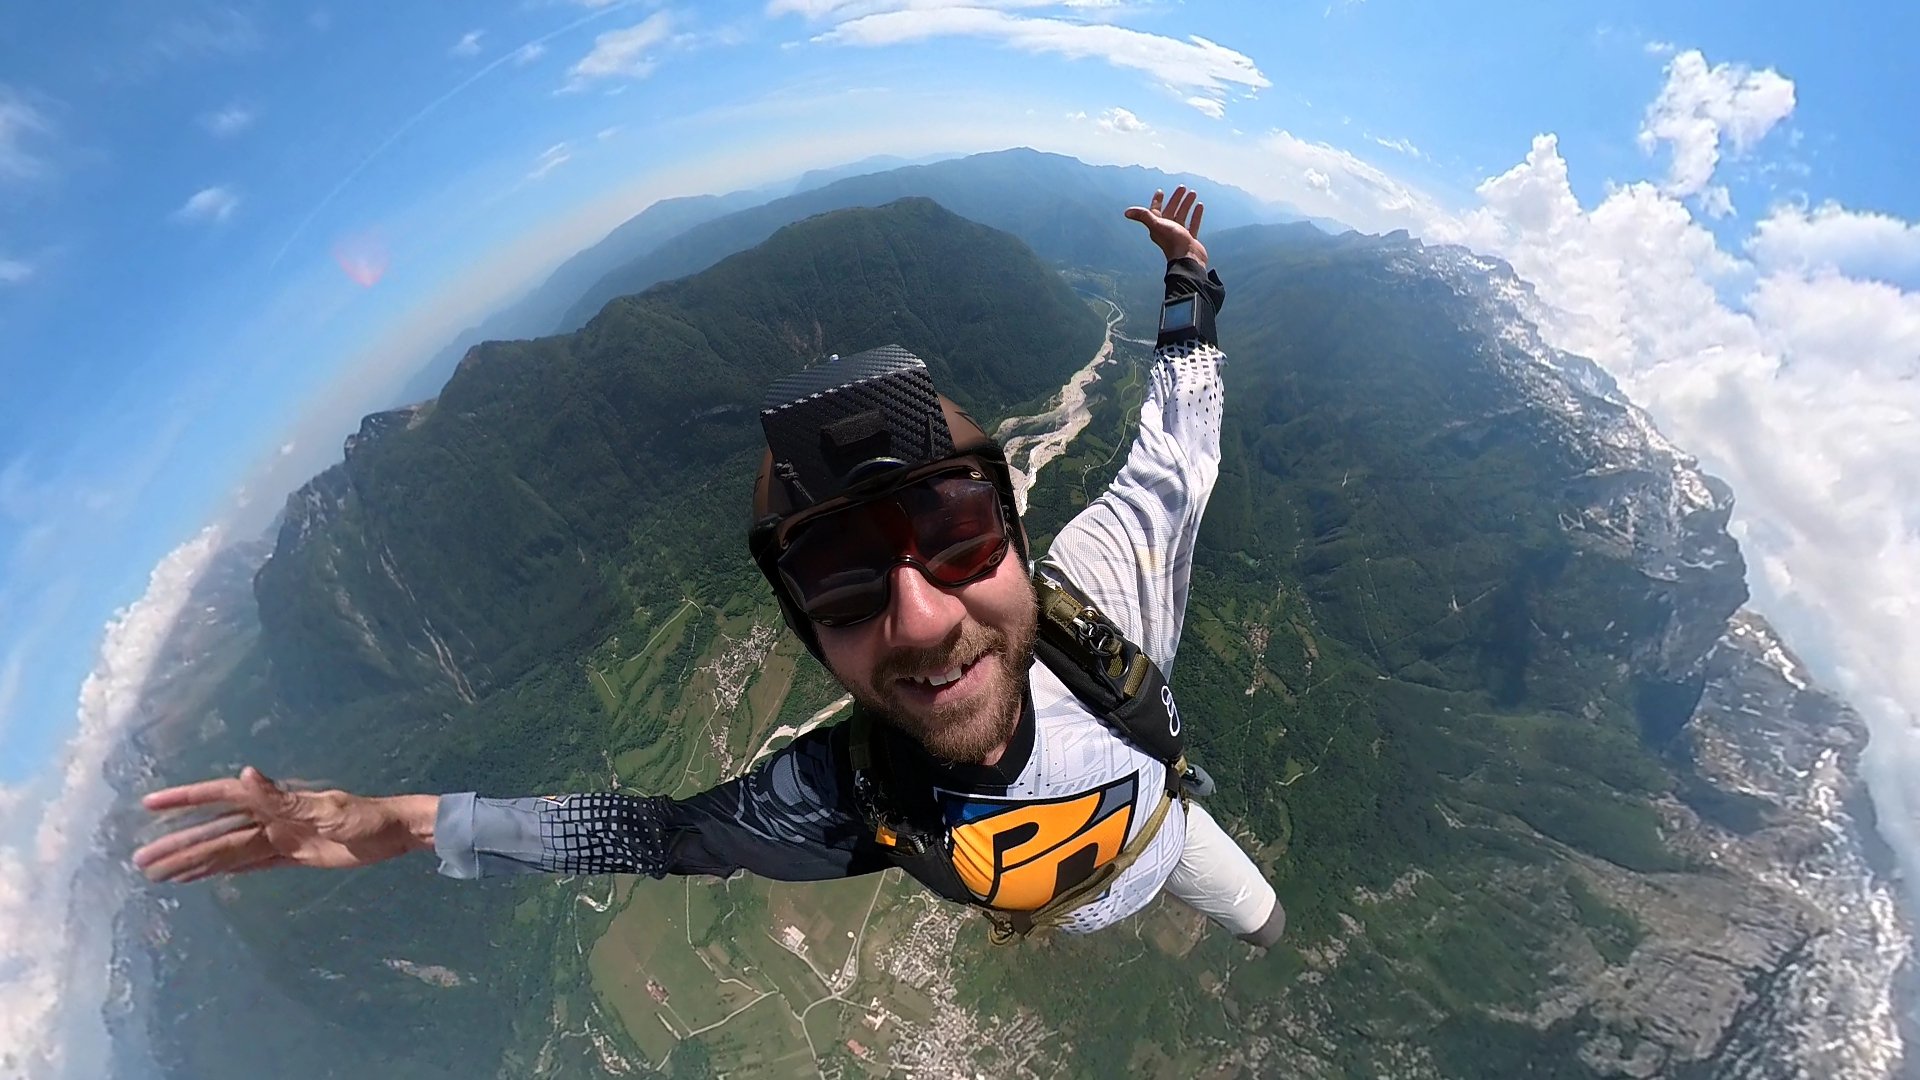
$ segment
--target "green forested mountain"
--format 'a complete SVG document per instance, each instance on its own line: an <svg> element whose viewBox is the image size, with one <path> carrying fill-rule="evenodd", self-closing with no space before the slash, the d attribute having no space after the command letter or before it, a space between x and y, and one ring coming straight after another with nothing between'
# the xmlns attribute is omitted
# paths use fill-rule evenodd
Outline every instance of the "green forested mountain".
<svg viewBox="0 0 1920 1080"><path fill-rule="evenodd" d="M659 200L613 230L599 242L562 263L528 295L463 332L425 363L401 392L401 401L414 403L437 395L468 350L484 341L521 338L552 332L580 295L608 273L649 252L660 243L692 227L721 216L765 201L772 193L761 188L718 195L700 195ZM804 179L797 186L801 191L816 184Z"/></svg>
<svg viewBox="0 0 1920 1080"><path fill-rule="evenodd" d="M1229 360L1223 472L1210 507L1174 681L1200 757L1222 786L1211 807L1271 871L1293 918L1285 945L1259 956L1167 903L1104 935L991 950L975 920L930 906L890 877L826 885L599 881L442 882L420 861L355 874L246 877L174 917L166 1042L183 1077L308 1076L880 1075L882 1062L923 1075L1698 1076L1803 959L1817 920L1765 860L1802 821L1784 802L1702 766L1696 704L1732 662L1719 643L1745 592L1724 490L1668 448L1592 365L1541 346L1506 268L1408 240L1287 227L1237 229L1208 239L1231 293L1220 323ZM364 790L637 790L684 794L740 769L834 699L839 691L787 636L741 543L761 388L816 356L895 341L929 358L940 384L988 420L1033 411L1102 345L1102 317L1023 243L919 198L801 220L698 274L610 302L577 334L480 346L433 403L368 418L340 464L295 495L257 587L261 637L216 696L219 729L180 725L161 768L179 779L240 762ZM1092 394L1089 426L1039 477L1028 525L1040 544L1118 469L1144 389L1146 350L1123 338ZM205 956L253 956L274 1023L242 1054L228 1033L250 1015ZM1081 264L1121 279L1154 260L1137 234L1123 262Z"/></svg>

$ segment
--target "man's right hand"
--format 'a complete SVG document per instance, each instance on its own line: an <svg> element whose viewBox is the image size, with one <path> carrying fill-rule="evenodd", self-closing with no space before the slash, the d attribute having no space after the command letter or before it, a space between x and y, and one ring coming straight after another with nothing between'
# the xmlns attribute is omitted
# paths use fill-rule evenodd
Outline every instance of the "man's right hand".
<svg viewBox="0 0 1920 1080"><path fill-rule="evenodd" d="M1180 184L1169 199L1157 189L1148 205L1128 208L1123 215L1146 226L1151 240L1161 249L1168 262L1184 258L1193 258L1205 269L1208 263L1207 251L1198 238L1205 207L1198 200L1198 193Z"/></svg>
<svg viewBox="0 0 1920 1080"><path fill-rule="evenodd" d="M204 807L222 812L212 819L176 830L142 847L132 855L134 864L153 882L187 883L216 874L234 874L283 866L346 868L365 866L417 850L431 850L439 797L427 794L372 798L337 790L311 792L288 790L249 765L237 778L206 781L152 792L143 798L144 808L157 812Z"/></svg>

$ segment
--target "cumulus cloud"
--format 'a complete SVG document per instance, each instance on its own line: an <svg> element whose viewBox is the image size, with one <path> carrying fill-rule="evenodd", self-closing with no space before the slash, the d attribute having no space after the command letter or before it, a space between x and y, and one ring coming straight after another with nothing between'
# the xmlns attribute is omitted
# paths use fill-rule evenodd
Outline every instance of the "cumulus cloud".
<svg viewBox="0 0 1920 1080"><path fill-rule="evenodd" d="M1310 167L1303 171L1303 178L1309 187L1323 193L1331 192L1331 178L1324 172Z"/></svg>
<svg viewBox="0 0 1920 1080"><path fill-rule="evenodd" d="M257 111L250 107L234 102L219 109L201 114L197 119L201 127L214 136L224 138L236 135L250 128L258 118Z"/></svg>
<svg viewBox="0 0 1920 1080"><path fill-rule="evenodd" d="M534 41L521 46L510 55L511 62L516 66L524 67L536 61L546 54L547 50L546 46L540 42Z"/></svg>
<svg viewBox="0 0 1920 1080"><path fill-rule="evenodd" d="M1760 601L1802 651L1819 658L1874 729L1866 764L1883 832L1900 854L1910 880L1920 880L1920 664L1920 500L1920 307L1920 292L1849 274L1869 266L1913 266L1915 224L1826 204L1815 210L1777 208L1757 225L1743 252L1725 250L1680 197L1709 189L1714 144L1723 130L1736 147L1749 145L1786 114L1791 84L1770 73L1680 63L1655 111L1677 116L1675 83L1719 87L1694 99L1725 103L1757 98L1738 119L1722 110L1690 136L1705 172L1675 163L1681 182L1617 184L1591 208L1576 199L1555 137L1538 136L1524 162L1479 186L1479 207L1430 233L1505 257L1534 287L1545 308L1543 330L1555 345L1599 361L1677 442L1730 482L1738 497L1734 524L1752 563Z"/></svg>
<svg viewBox="0 0 1920 1080"><path fill-rule="evenodd" d="M1724 185L1710 185L1699 194L1699 205L1702 211L1711 218L1716 219L1727 217L1735 213L1729 189Z"/></svg>
<svg viewBox="0 0 1920 1080"><path fill-rule="evenodd" d="M0 1058L13 1074L30 1079L107 1074L101 1009L108 992L111 913L127 894L126 872L85 872L87 860L111 857L95 849L96 830L118 796L102 775L105 762L141 714L141 699L162 647L223 537L211 527L170 554L152 571L146 593L109 623L96 665L80 689L77 732L48 772L21 787L0 788ZM73 917L84 907L84 926Z"/></svg>
<svg viewBox="0 0 1920 1080"><path fill-rule="evenodd" d="M239 196L229 188L216 185L200 190L188 198L185 203L174 212L174 217L180 221L220 223L228 220L239 205Z"/></svg>
<svg viewBox="0 0 1920 1080"><path fill-rule="evenodd" d="M1231 93L1249 94L1272 84L1249 56L1194 34L1184 40L1113 24L1038 14L1021 14L1009 9L1059 9L1062 14L1077 14L1090 6L1108 8L1114 6L1050 2L1043 0L771 0L769 14L795 14L835 24L812 39L817 42L866 47L900 46L943 37L968 37L988 40L1025 52L1104 61L1112 66L1144 73L1158 85L1208 115L1219 118Z"/></svg>
<svg viewBox="0 0 1920 1080"><path fill-rule="evenodd" d="M1142 121L1133 113L1123 108L1116 107L1106 110L1096 121L1097 125L1103 129L1114 133L1131 134L1147 132L1151 130L1149 125Z"/></svg>
<svg viewBox="0 0 1920 1080"><path fill-rule="evenodd" d="M1829 270L1875 277L1897 277L1920 272L1920 225L1881 213L1849 210L1831 201L1811 210L1803 206L1781 205L1760 221L1745 246L1756 262L1766 269Z"/></svg>
<svg viewBox="0 0 1920 1080"><path fill-rule="evenodd" d="M449 54L456 57L466 58L478 55L482 50L481 41L485 34L484 30L475 29L466 32L449 49Z"/></svg>
<svg viewBox="0 0 1920 1080"><path fill-rule="evenodd" d="M49 134L52 127L46 116L23 96L5 84L0 84L0 181L32 179L45 173L46 161L28 144Z"/></svg>
<svg viewBox="0 0 1920 1080"><path fill-rule="evenodd" d="M1640 146L1650 154L1664 144L1671 152L1666 190L1680 196L1698 194L1706 188L1721 158L1723 139L1735 156L1747 154L1766 134L1792 113L1795 105L1795 84L1772 69L1753 70L1742 64L1723 63L1709 67L1701 51L1691 49L1674 55L1667 65L1665 86L1646 112L1639 135Z"/></svg>
<svg viewBox="0 0 1920 1080"><path fill-rule="evenodd" d="M614 78L637 79L648 76L658 63L651 54L654 47L665 41L672 29L669 12L661 11L634 25L598 34L590 52L569 69L569 79L565 89L579 90L595 81Z"/></svg>

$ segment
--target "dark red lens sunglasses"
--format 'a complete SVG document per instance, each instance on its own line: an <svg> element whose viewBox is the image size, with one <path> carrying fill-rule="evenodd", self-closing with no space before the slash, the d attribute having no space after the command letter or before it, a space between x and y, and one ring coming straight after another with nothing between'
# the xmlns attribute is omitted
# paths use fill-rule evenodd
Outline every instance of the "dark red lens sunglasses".
<svg viewBox="0 0 1920 1080"><path fill-rule="evenodd" d="M913 567L937 585L956 588L989 575L1002 560L1013 542L996 486L977 469L963 467L922 478L877 498L848 505L802 522L787 540L775 564L789 595L811 620L833 628L854 625L880 614L890 604L892 571L902 563Z"/></svg>

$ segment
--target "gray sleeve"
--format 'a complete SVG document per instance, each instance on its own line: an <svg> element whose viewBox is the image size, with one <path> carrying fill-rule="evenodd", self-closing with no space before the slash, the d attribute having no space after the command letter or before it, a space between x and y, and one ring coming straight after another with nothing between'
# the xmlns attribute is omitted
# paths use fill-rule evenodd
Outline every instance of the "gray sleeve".
<svg viewBox="0 0 1920 1080"><path fill-rule="evenodd" d="M435 825L435 849L443 875L460 879L532 873L644 873L658 877L666 873L665 840L660 824L659 799L599 793L503 799L479 798L473 792L441 796Z"/></svg>
<svg viewBox="0 0 1920 1080"><path fill-rule="evenodd" d="M740 869L778 880L817 880L877 872L890 864L851 799L851 771L835 742L837 727L809 731L744 775L683 799L604 792L508 799L481 798L471 793L441 795L434 831L441 874L460 879L539 872L567 874L627 873L660 877L670 874L730 875Z"/></svg>

